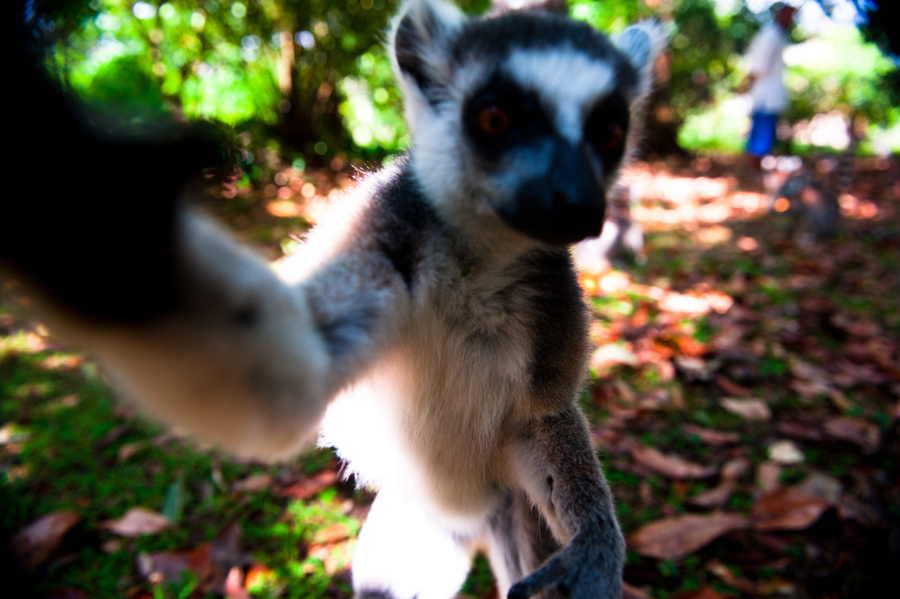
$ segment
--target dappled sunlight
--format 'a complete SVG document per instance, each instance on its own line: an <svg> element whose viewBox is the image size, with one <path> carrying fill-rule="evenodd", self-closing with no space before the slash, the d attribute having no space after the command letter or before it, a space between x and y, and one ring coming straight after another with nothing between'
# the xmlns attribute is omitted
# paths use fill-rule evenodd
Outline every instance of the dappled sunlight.
<svg viewBox="0 0 900 599"><path fill-rule="evenodd" d="M713 177L703 176L695 177L677 176L665 171L654 172L648 164L630 168L625 178L630 184L631 198L635 205L632 210L632 216L648 230L676 228L694 228L699 225L713 225L735 218L744 218L759 213L769 204L765 194L737 190L738 180L732 176Z"/></svg>

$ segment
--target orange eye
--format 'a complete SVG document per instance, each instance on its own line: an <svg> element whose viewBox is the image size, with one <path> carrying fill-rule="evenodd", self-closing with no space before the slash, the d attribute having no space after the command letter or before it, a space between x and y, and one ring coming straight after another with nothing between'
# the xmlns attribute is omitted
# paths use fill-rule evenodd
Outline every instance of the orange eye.
<svg viewBox="0 0 900 599"><path fill-rule="evenodd" d="M507 112L495 105L489 105L478 112L477 118L479 127L486 133L491 136L499 136L507 131L511 122L511 118Z"/></svg>
<svg viewBox="0 0 900 599"><path fill-rule="evenodd" d="M622 126L616 123L609 122L605 124L600 130L596 140L598 149L605 152L615 150L624 142L625 132Z"/></svg>

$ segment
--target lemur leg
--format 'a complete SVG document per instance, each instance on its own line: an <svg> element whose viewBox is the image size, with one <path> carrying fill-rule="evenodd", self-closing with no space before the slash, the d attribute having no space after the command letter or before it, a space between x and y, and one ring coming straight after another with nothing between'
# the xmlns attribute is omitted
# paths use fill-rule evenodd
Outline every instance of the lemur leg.
<svg viewBox="0 0 900 599"><path fill-rule="evenodd" d="M379 599L448 599L453 598L464 582L471 565L471 553L466 543L455 538L452 533L440 527L422 511L420 506L396 490L388 487L381 490L377 496L360 534L353 561L353 587L358 598Z"/></svg>
<svg viewBox="0 0 900 599"><path fill-rule="evenodd" d="M505 598L511 585L534 571L561 547L537 510L530 502L525 494L518 491L510 491L500 506L489 519L487 537L488 557L496 580L499 596ZM540 596L558 596L554 590L552 595L548 593Z"/></svg>
<svg viewBox="0 0 900 599"><path fill-rule="evenodd" d="M512 599L525 599L545 589L556 589L571 599L618 599L622 593L622 573L625 555L625 543L616 519L613 498L601 469L585 418L573 403L561 411L534 420L518 442L511 445L509 457L519 484L539 511L562 548L538 569L513 586L509 594Z"/></svg>

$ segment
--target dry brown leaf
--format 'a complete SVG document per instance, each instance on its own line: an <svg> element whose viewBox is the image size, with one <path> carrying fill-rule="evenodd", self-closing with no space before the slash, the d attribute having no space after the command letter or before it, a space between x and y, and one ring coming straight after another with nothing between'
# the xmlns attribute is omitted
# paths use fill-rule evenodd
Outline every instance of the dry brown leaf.
<svg viewBox="0 0 900 599"><path fill-rule="evenodd" d="M719 508L725 504L735 489L735 483L732 481L724 481L717 486L702 492L689 500L690 504L709 509L714 508Z"/></svg>
<svg viewBox="0 0 900 599"><path fill-rule="evenodd" d="M323 561L326 571L329 575L333 575L337 572L345 568L350 564L355 546L355 541L345 540L336 543L316 544L310 545L308 549L308 555Z"/></svg>
<svg viewBox="0 0 900 599"><path fill-rule="evenodd" d="M724 595L709 587L704 587L704 588L680 594L671 599L724 599L729 596Z"/></svg>
<svg viewBox="0 0 900 599"><path fill-rule="evenodd" d="M203 591L226 595L225 586L227 577L235 567L240 568L250 562L249 558L242 550L242 528L240 522L234 521L225 527L211 544L211 555L212 569L210 578L203 586Z"/></svg>
<svg viewBox="0 0 900 599"><path fill-rule="evenodd" d="M9 550L12 557L17 561L19 566L25 569L30 569L45 563L59 546L67 533L81 520L81 516L75 512L61 511L48 514L36 520L17 533L9 543Z"/></svg>
<svg viewBox="0 0 900 599"><path fill-rule="evenodd" d="M142 553L138 555L137 564L139 573L155 584L165 581L170 582L180 582L185 572L191 572L202 582L210 575L212 566L211 557L211 544L205 543L191 551L169 552L163 552L151 554Z"/></svg>
<svg viewBox="0 0 900 599"><path fill-rule="evenodd" d="M821 368L812 365L795 358L790 361L790 371L796 378L811 382L825 381L827 378Z"/></svg>
<svg viewBox="0 0 900 599"><path fill-rule="evenodd" d="M780 477L783 469L780 465L773 462L764 462L757 467L756 484L761 493L766 494L774 491L780 487Z"/></svg>
<svg viewBox="0 0 900 599"><path fill-rule="evenodd" d="M739 434L728 432L705 428L694 425L686 425L682 428L685 433L697 436L708 445L719 446L737 443L740 439Z"/></svg>
<svg viewBox="0 0 900 599"><path fill-rule="evenodd" d="M821 396L827 396L832 392L832 387L824 381L814 381L810 382L795 380L790 383L790 388L803 398L808 399L814 399Z"/></svg>
<svg viewBox="0 0 900 599"><path fill-rule="evenodd" d="M646 525L631 536L630 545L641 555L658 559L670 559L677 560L687 556L725 534L749 526L749 521L742 516L734 514L717 513L710 515L702 515L688 514L656 521Z"/></svg>
<svg viewBox="0 0 900 599"><path fill-rule="evenodd" d="M290 497L296 499L306 499L324 490L339 481L340 477L337 472L330 470L325 470L309 478L300 481L281 490L278 494L283 497Z"/></svg>
<svg viewBox="0 0 900 599"><path fill-rule="evenodd" d="M722 375L717 375L715 379L717 384L729 395L740 396L748 396L752 394L751 390L735 382L729 378Z"/></svg>
<svg viewBox="0 0 900 599"><path fill-rule="evenodd" d="M232 486L232 491L254 492L263 490L269 488L273 481L272 477L267 474L255 474L235 482Z"/></svg>
<svg viewBox="0 0 900 599"><path fill-rule="evenodd" d="M728 461L722 466L720 474L722 479L732 481L738 478L748 471L752 464L749 459L742 457L738 457Z"/></svg>
<svg viewBox="0 0 900 599"><path fill-rule="evenodd" d="M829 475L819 472L812 472L798 487L798 489L810 496L824 500L831 506L835 507L840 504L843 493L843 484L837 479Z"/></svg>
<svg viewBox="0 0 900 599"><path fill-rule="evenodd" d="M778 422L775 426L776 431L786 436L797 439L813 441L819 441L823 439L824 435L821 429L821 423L817 422Z"/></svg>
<svg viewBox="0 0 900 599"><path fill-rule="evenodd" d="M348 538L350 534L349 526L345 523L337 523L333 525L317 531L313 538L313 542L317 544L322 544L333 543Z"/></svg>
<svg viewBox="0 0 900 599"><path fill-rule="evenodd" d="M783 465L793 465L801 463L805 460L804 454L794 442L789 440L779 440L769 445L768 450L769 458L774 462Z"/></svg>
<svg viewBox="0 0 900 599"><path fill-rule="evenodd" d="M842 417L837 417L827 420L824 424L824 429L827 434L836 439L853 443L859 446L867 453L872 453L877 450L881 443L881 431L876 425L862 418Z"/></svg>
<svg viewBox="0 0 900 599"><path fill-rule="evenodd" d="M842 498L838 508L838 514L841 519L854 521L867 528L876 528L883 525L883 519L879 513L871 506L854 497L846 496Z"/></svg>
<svg viewBox="0 0 900 599"><path fill-rule="evenodd" d="M733 572L724 564L717 560L713 559L706 564L706 569L728 585L735 588L744 593L751 594L756 594L758 590L756 583L748 579L739 576Z"/></svg>
<svg viewBox="0 0 900 599"><path fill-rule="evenodd" d="M638 588L631 585L624 581L623 586L623 592L622 599L651 599L651 597L643 591Z"/></svg>
<svg viewBox="0 0 900 599"><path fill-rule="evenodd" d="M803 530L814 524L829 507L828 502L816 497L811 496L796 487L787 487L768 494L758 499L751 513L754 529L761 531L788 530Z"/></svg>
<svg viewBox="0 0 900 599"><path fill-rule="evenodd" d="M771 419L772 414L768 406L763 400L755 399L722 398L720 402L723 408L727 411L737 415L749 421L767 421Z"/></svg>
<svg viewBox="0 0 900 599"><path fill-rule="evenodd" d="M637 463L667 477L677 479L699 479L713 477L716 473L716 469L690 462L679 457L664 454L654 448L638 444L631 450L631 454Z"/></svg>
<svg viewBox="0 0 900 599"><path fill-rule="evenodd" d="M120 462L126 461L142 449L148 445L145 441L138 441L136 442L123 444L119 449L117 453L117 457Z"/></svg>
<svg viewBox="0 0 900 599"><path fill-rule="evenodd" d="M607 368L612 366L621 365L629 366L635 368L640 367L640 361L637 355L632 351L632 347L630 343L625 342L623 343L611 343L600 346L591 356L591 367L599 369Z"/></svg>
<svg viewBox="0 0 900 599"><path fill-rule="evenodd" d="M144 535L157 534L169 527L171 523L164 515L145 508L137 507L129 509L122 517L102 522L99 527L110 531L121 536L134 537Z"/></svg>

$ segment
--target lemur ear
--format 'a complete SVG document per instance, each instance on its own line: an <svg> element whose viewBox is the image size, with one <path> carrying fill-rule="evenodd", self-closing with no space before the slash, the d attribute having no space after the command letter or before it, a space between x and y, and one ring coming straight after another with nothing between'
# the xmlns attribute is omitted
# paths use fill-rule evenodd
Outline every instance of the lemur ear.
<svg viewBox="0 0 900 599"><path fill-rule="evenodd" d="M401 10L392 27L390 42L391 52L398 80L408 97L417 89L432 105L441 99L442 91L450 76L447 47L454 34L462 25L465 18L457 7L441 0L409 0Z"/></svg>
<svg viewBox="0 0 900 599"><path fill-rule="evenodd" d="M637 99L645 95L650 90L653 80L653 66L656 60L666 47L667 41L667 36L660 24L654 21L646 21L628 27L612 38L613 43L620 51L624 53L633 67L637 70L639 78L635 95Z"/></svg>

